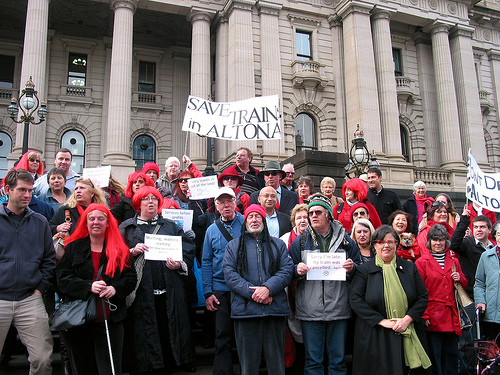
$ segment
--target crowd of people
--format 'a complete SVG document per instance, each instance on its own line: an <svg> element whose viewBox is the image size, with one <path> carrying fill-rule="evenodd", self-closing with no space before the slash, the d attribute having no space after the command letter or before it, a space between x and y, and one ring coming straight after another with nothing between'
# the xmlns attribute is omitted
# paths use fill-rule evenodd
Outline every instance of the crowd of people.
<svg viewBox="0 0 500 375"><path fill-rule="evenodd" d="M495 340L500 332L500 251L497 246L500 236L495 214L474 203L465 206L460 216L447 193L428 197L425 182L416 181L412 195L402 204L397 193L383 187L381 169L371 167L363 177L346 180L336 197L336 180L326 175L317 188L310 176L296 176L294 166L270 160L261 171L251 165L253 154L247 147L238 148L235 163L218 174L219 189L213 198L198 200L191 196L189 179L204 177L187 155L183 156L184 172L177 157L167 158L163 174L157 164L149 162L140 170L129 175L126 186L111 176L105 188L71 170L72 153L67 148L56 151L54 166L45 174L40 153L28 151L2 181L0 189L0 332L0 348L6 358L17 333L28 350L31 374L52 374L53 339L49 327L51 314L63 301L97 299L97 319L59 333L61 356L65 374L169 374L175 368L196 372L196 357L192 332L192 307L204 303L204 345L215 347L213 374L233 374L235 348L241 375L255 375L264 366L271 375L292 374L474 374L472 352L458 351L461 345L476 339L475 310L482 311L481 334ZM146 236L161 235L180 237L182 259L151 260L147 255ZM318 277L310 260L323 253L338 257L343 276L339 278ZM161 214L163 209L193 210L192 230L186 230ZM467 305L457 303L456 292L461 287L474 303ZM352 353L352 361L346 361L346 353ZM201 273L194 272L201 263Z"/></svg>

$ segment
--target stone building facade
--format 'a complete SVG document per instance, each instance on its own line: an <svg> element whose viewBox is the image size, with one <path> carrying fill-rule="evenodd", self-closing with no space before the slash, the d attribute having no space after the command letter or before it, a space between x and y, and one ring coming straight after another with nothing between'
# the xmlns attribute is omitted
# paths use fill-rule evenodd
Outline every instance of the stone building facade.
<svg viewBox="0 0 500 375"><path fill-rule="evenodd" d="M31 76L41 99L47 101L49 114L46 121L30 128L29 147L42 152L49 167L56 149L62 146L75 150L75 169L111 164L114 174L122 180L138 165L151 160L162 166L167 157L188 154L200 169L204 168L210 151L216 171L232 163L236 149L244 144L255 152L254 164L258 166L271 159L284 160L304 149L341 153L348 151L357 123L363 129L369 149L375 152L384 172L385 187L409 188L417 178L448 191L464 191L467 154L469 147L482 168L500 172L500 146L498 137L500 82L500 4L498 0L383 0L154 0L3 0L0 30L0 165L2 172L20 156L24 125L17 125L8 117L6 108ZM284 134L279 141L231 142L214 139L207 148L207 139L180 131L188 94L223 102L276 94L280 96Z"/></svg>

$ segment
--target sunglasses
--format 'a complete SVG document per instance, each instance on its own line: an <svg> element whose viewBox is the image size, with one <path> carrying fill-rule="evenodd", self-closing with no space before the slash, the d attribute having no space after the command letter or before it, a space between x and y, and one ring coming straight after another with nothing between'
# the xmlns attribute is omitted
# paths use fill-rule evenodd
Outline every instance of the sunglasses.
<svg viewBox="0 0 500 375"><path fill-rule="evenodd" d="M181 183L185 183L189 180L191 179L189 178L183 178L179 179L180 184Z"/></svg>
<svg viewBox="0 0 500 375"><path fill-rule="evenodd" d="M268 176L272 175L273 176L278 176L276 175L281 174L280 172L276 171L266 171L268 172L263 172L264 176Z"/></svg>
<svg viewBox="0 0 500 375"><path fill-rule="evenodd" d="M440 201L436 201L432 203L432 207L443 206L447 205L443 202Z"/></svg>
<svg viewBox="0 0 500 375"><path fill-rule="evenodd" d="M223 177L224 182L226 180L228 180L237 181L238 179L238 177L232 176L227 176Z"/></svg>

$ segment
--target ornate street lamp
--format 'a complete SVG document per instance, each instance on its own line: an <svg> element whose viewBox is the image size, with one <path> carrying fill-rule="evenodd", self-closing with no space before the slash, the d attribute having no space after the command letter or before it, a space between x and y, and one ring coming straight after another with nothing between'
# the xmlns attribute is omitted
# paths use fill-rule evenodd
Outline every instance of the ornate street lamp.
<svg viewBox="0 0 500 375"><path fill-rule="evenodd" d="M354 134L354 138L352 141L352 145L350 149L349 155L349 159L348 163L344 168L347 177L351 178L350 174L354 173L357 178L364 173L365 173L368 168L373 167L380 167L374 152L370 155L368 148L364 139L364 134L357 123L357 128Z"/></svg>
<svg viewBox="0 0 500 375"><path fill-rule="evenodd" d="M14 97L12 98L11 103L8 107L7 110L12 120L17 123L24 123L24 130L23 139L22 154L25 154L28 150L29 124L37 125L43 122L47 116L48 112L47 109L46 102L40 102L35 89L35 85L32 80L31 75L29 80L26 84L26 88L22 90L21 95L18 100ZM38 112L39 121L35 122L33 115L38 108ZM21 109L22 114L19 120L17 120L19 109Z"/></svg>

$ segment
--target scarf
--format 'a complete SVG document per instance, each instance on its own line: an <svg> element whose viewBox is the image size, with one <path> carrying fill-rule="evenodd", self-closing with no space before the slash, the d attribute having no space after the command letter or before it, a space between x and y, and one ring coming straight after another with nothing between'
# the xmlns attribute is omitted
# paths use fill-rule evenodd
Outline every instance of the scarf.
<svg viewBox="0 0 500 375"><path fill-rule="evenodd" d="M402 318L405 316L408 309L408 300L396 271L396 257L394 256L390 264L385 264L377 254L375 260L375 264L382 269L384 284L384 296L386 308L387 319ZM415 330L413 321L402 334L403 336L403 348L405 359L405 364L411 369L422 367L426 369L432 365L423 347L420 342Z"/></svg>
<svg viewBox="0 0 500 375"><path fill-rule="evenodd" d="M289 249L292 243L297 236L296 232L295 231L295 227L290 233L290 235L288 241L288 249Z"/></svg>

